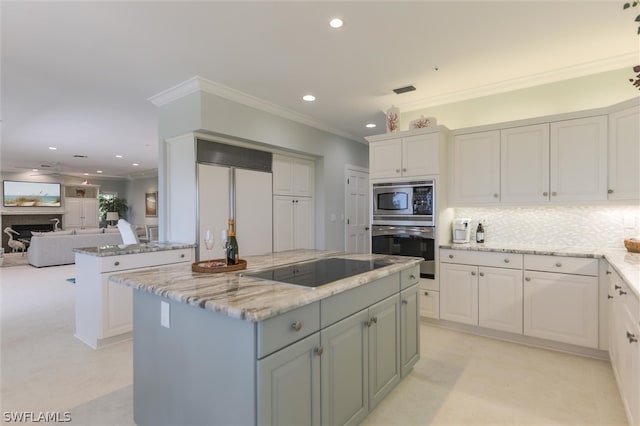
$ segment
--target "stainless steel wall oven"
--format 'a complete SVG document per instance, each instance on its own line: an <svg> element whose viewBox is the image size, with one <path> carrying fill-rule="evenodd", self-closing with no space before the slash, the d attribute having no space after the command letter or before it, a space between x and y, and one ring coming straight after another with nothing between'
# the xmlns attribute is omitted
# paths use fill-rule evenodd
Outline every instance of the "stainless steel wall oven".
<svg viewBox="0 0 640 426"><path fill-rule="evenodd" d="M385 225L372 225L372 253L380 254L399 255L421 257L425 260L420 265L420 278L435 279L435 227L409 226Z"/></svg>

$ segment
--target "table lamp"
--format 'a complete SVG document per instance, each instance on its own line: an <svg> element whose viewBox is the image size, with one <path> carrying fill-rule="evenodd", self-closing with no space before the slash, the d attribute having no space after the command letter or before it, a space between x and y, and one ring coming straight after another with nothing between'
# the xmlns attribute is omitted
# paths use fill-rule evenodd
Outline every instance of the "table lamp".
<svg viewBox="0 0 640 426"><path fill-rule="evenodd" d="M113 222L117 222L119 220L119 216L118 212L107 212L106 216L106 220L108 224L113 225L112 221Z"/></svg>

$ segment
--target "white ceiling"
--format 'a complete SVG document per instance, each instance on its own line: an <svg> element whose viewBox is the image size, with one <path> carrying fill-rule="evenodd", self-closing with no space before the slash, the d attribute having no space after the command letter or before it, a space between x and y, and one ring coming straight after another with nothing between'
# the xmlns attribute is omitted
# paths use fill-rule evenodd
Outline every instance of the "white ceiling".
<svg viewBox="0 0 640 426"><path fill-rule="evenodd" d="M88 173L94 177L98 168L107 176L125 176L157 167L157 119L154 107L147 98L197 75L306 116L356 140L385 131L382 111L395 103L405 111L540 82L557 80L633 65L638 61L638 40L634 13L622 9L623 1L449 1L257 2L115 1L107 2L1 1L2 46L2 140L0 165L3 171L22 171L48 164L61 173ZM330 18L337 16L344 18L344 27L335 31L327 25ZM411 84L417 87L415 92L397 95L391 89ZM300 100L306 92L318 97L313 104ZM377 129L365 129L364 124L374 121Z"/></svg>

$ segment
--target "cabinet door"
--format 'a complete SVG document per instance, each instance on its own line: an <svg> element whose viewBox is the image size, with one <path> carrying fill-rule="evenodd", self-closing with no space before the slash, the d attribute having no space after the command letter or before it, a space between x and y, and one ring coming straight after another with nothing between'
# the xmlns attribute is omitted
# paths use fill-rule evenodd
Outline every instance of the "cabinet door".
<svg viewBox="0 0 640 426"><path fill-rule="evenodd" d="M370 143L369 151L370 159L370 175L371 179L401 177L402 161L402 144L400 139L393 139L393 140L374 142Z"/></svg>
<svg viewBox="0 0 640 426"><path fill-rule="evenodd" d="M459 204L498 203L500 199L500 131L495 131L484 132L454 136L451 159L452 163L450 168L452 175L452 203Z"/></svg>
<svg viewBox="0 0 640 426"><path fill-rule="evenodd" d="M550 178L551 200L557 201L607 200L607 116L598 116L551 123L550 131Z"/></svg>
<svg viewBox="0 0 640 426"><path fill-rule="evenodd" d="M419 289L419 285L415 285L401 292L400 347L401 373L402 377L406 376L420 358L420 326L419 322L420 314L420 306Z"/></svg>
<svg viewBox="0 0 640 426"><path fill-rule="evenodd" d="M609 156L608 179L608 200L640 200L640 107L636 107L610 114L609 119Z"/></svg>
<svg viewBox="0 0 640 426"><path fill-rule="evenodd" d="M293 195L293 178L294 174L293 167L294 163L292 158L278 155L274 155L272 163L273 181L273 193L279 195Z"/></svg>
<svg viewBox="0 0 640 426"><path fill-rule="evenodd" d="M420 291L420 315L424 317L436 319L440 319L439 306L440 300L439 291L435 291L422 288Z"/></svg>
<svg viewBox="0 0 640 426"><path fill-rule="evenodd" d="M273 228L272 211L272 173L240 169L235 169L236 193L235 199L236 207L236 228L240 257L255 255L260 255L272 252L273 242L272 232ZM256 206L260 206L260 214L256 214ZM216 247L220 248L219 242L216 240Z"/></svg>
<svg viewBox="0 0 640 426"><path fill-rule="evenodd" d="M443 319L473 325L478 325L478 283L477 270L477 266L441 263L440 268L440 318Z"/></svg>
<svg viewBox="0 0 640 426"><path fill-rule="evenodd" d="M501 131L500 153L501 159L500 194L502 202L541 202L549 200L549 124L544 124L506 129Z"/></svg>
<svg viewBox="0 0 640 426"><path fill-rule="evenodd" d="M296 198L294 205L294 219L293 223L294 245L294 249L315 249L315 244L314 243L315 239L314 232L315 232L314 221L314 204L312 198Z"/></svg>
<svg viewBox="0 0 640 426"><path fill-rule="evenodd" d="M619 370L621 386L621 396L629 417L629 424L636 425L640 423L640 329L639 325L625 306L619 313L620 317L620 326L617 331L620 339L620 366Z"/></svg>
<svg viewBox="0 0 640 426"><path fill-rule="evenodd" d="M314 169L314 162L301 159L295 159L293 165L293 196L311 197L313 195Z"/></svg>
<svg viewBox="0 0 640 426"><path fill-rule="evenodd" d="M79 228L83 226L84 210L83 199L79 198L65 198L65 206L64 225L65 229L72 228Z"/></svg>
<svg viewBox="0 0 640 426"><path fill-rule="evenodd" d="M321 331L321 344L324 350L321 357L322 407L322 425L333 425L358 424L368 413L368 331L366 326L369 316L368 309L359 312Z"/></svg>
<svg viewBox="0 0 640 426"><path fill-rule="evenodd" d="M198 240L198 255L197 259L201 260L220 257L221 253L219 238L220 238L220 230L228 228L229 210L229 192L230 170L228 167L219 166L208 164L197 164L198 204L198 219L199 233ZM204 238L206 230L218 231L214 234L215 241L214 250L210 252L206 250L206 246L204 242Z"/></svg>
<svg viewBox="0 0 640 426"><path fill-rule="evenodd" d="M368 391L369 405L369 410L373 409L389 392L400 381L400 311L399 296L396 294L372 306L369 310L369 320L370 324L368 328L369 336L369 387Z"/></svg>
<svg viewBox="0 0 640 426"><path fill-rule="evenodd" d="M410 137L402 138L402 175L408 177L429 175L439 173L439 133L433 133L431 134L414 136Z"/></svg>
<svg viewBox="0 0 640 426"><path fill-rule="evenodd" d="M598 277L530 271L526 270L524 274L524 334L530 336L583 346L598 348Z"/></svg>
<svg viewBox="0 0 640 426"><path fill-rule="evenodd" d="M478 291L479 299L478 322L479 326L519 334L523 334L523 278L521 270L489 267L479 267Z"/></svg>
<svg viewBox="0 0 640 426"><path fill-rule="evenodd" d="M273 196L273 251L276 252L290 250L294 249L294 233L293 229L294 213L294 200L292 197L282 196Z"/></svg>
<svg viewBox="0 0 640 426"><path fill-rule="evenodd" d="M273 354L257 362L258 392L258 425L320 425L320 357L317 352L320 345L320 335L316 333Z"/></svg>
<svg viewBox="0 0 640 426"><path fill-rule="evenodd" d="M99 227L99 212L98 199L83 199L84 217L84 228L95 228Z"/></svg>

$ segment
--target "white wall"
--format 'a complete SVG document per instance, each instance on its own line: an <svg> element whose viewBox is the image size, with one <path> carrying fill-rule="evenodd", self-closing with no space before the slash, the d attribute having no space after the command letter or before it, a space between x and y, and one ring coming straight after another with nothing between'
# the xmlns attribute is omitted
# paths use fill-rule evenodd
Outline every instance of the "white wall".
<svg viewBox="0 0 640 426"><path fill-rule="evenodd" d="M605 107L639 96L638 90L627 80L634 75L631 67L582 77L483 97L412 111L401 111L401 130L408 130L409 122L421 116L436 118L438 124L444 125L453 130L468 127L570 112Z"/></svg>

